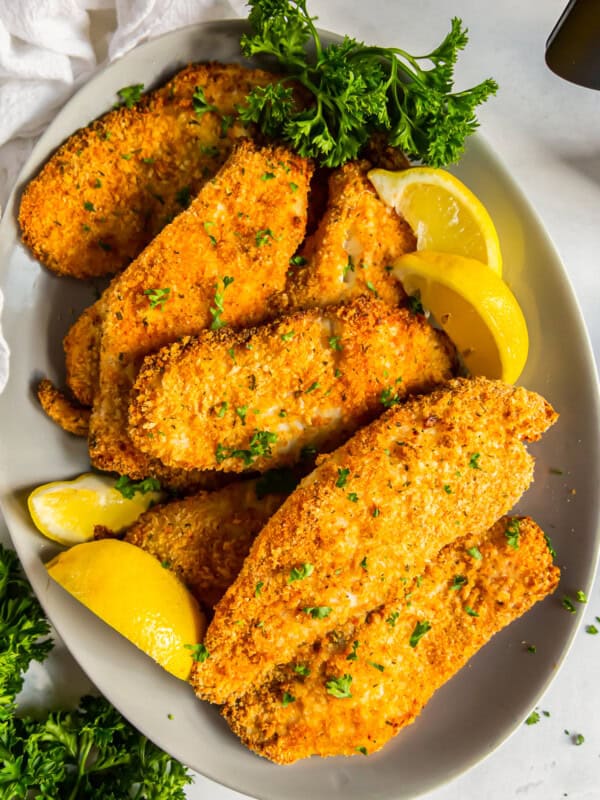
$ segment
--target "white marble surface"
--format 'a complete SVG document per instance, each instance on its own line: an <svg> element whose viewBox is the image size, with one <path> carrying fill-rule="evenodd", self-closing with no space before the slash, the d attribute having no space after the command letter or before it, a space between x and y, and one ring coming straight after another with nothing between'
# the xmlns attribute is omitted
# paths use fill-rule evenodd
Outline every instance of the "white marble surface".
<svg viewBox="0 0 600 800"><path fill-rule="evenodd" d="M460 60L457 75L461 88L492 75L501 85L500 93L480 111L481 129L531 201L559 250L586 320L597 362L600 357L600 266L597 259L600 248L600 93L568 84L552 74L544 64L544 43L567 0L496 0L492 3L475 0L388 0L309 0L312 12L318 14L321 27L385 45L407 45L413 52L426 51L444 36L452 16L460 16L469 28L471 41ZM600 799L600 636L591 636L581 629L563 668L539 705L551 713L534 726L522 726L503 746L477 767L447 786L427 795L427 800L505 800L518 797L527 800L596 800ZM243 797L197 776L187 795L190 800L232 800ZM587 624L600 614L600 586L597 580L584 613ZM585 735L585 742L577 747L564 730ZM0 538L7 534L0 520ZM60 653L62 666L68 657Z"/></svg>

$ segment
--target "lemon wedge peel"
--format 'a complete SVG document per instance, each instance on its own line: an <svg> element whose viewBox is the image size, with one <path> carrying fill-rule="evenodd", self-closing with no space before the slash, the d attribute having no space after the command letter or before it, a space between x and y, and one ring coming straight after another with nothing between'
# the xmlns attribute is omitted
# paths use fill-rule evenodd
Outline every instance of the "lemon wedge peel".
<svg viewBox="0 0 600 800"><path fill-rule="evenodd" d="M395 261L393 273L409 295L418 294L422 303L454 343L470 373L503 380L508 383L516 383L527 361L529 340L526 322L520 306L506 283L491 269L479 261L451 254L428 251L419 251L402 256Z"/></svg>
<svg viewBox="0 0 600 800"><path fill-rule="evenodd" d="M52 482L41 486L32 491L28 498L28 509L35 526L47 538L64 545L78 544L92 539L95 525L103 526L118 534L134 522L151 505L161 500L164 496L158 492L137 493L130 499L123 496L115 487L116 478L90 473L86 473L72 480Z"/></svg>
<svg viewBox="0 0 600 800"><path fill-rule="evenodd" d="M368 176L381 200L407 220L417 239L417 250L431 250L451 253L477 259L486 264L500 276L502 275L502 259L499 238L494 224L486 208L470 189L451 173L445 170L428 167L413 167L400 171L391 171L380 169L369 170Z"/></svg>
<svg viewBox="0 0 600 800"><path fill-rule="evenodd" d="M115 539L106 539L79 544L62 552L46 565L49 575L67 591L109 625L152 658L170 673L183 680L188 680L193 663L192 647L202 641L206 627L206 620L195 599L177 576L147 552L131 544Z"/></svg>

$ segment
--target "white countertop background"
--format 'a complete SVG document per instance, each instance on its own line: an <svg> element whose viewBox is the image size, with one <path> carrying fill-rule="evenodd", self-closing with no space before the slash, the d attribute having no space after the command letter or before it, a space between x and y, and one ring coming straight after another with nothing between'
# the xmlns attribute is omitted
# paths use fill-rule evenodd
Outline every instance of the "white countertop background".
<svg viewBox="0 0 600 800"><path fill-rule="evenodd" d="M489 76L499 81L501 91L480 110L481 133L494 148L536 210L559 251L585 318L597 364L600 363L600 93L567 83L551 73L544 63L545 41L566 4L564 0L370 0L309 0L309 11L319 16L319 26L373 43L408 47L413 52L426 52L446 35L451 17L460 16L470 31L470 41L457 66L457 88L465 88ZM563 667L538 707L551 713L534 726L521 726L503 746L464 776L426 796L427 800L558 800L600 800L600 636L588 635L582 625ZM186 794L189 800L234 800L244 797L198 776ZM85 689L86 680L60 647L54 657L56 680L68 673L70 686ZM586 607L580 613L586 625L600 615L600 584L597 580ZM577 747L564 730L585 735L585 742ZM33 676L30 692L41 690L39 676ZM0 539L8 541L7 529L0 518Z"/></svg>

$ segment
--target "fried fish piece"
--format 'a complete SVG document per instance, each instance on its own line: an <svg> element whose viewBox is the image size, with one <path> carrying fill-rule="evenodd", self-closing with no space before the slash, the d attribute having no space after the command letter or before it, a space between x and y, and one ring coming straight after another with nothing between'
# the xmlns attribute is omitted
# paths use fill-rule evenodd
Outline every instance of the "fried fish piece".
<svg viewBox="0 0 600 800"><path fill-rule="evenodd" d="M215 175L240 137L249 135L252 129L239 121L236 109L253 87L269 85L275 78L273 74L235 64L190 64L163 86L146 94L132 107L120 106L73 134L26 187L21 200L19 218L23 241L44 265L58 274L86 278L114 273L129 264L170 220L185 208L204 183Z"/></svg>
<svg viewBox="0 0 600 800"><path fill-rule="evenodd" d="M37 388L37 395L44 412L65 431L81 437L87 436L89 425L90 412L89 408L82 408L74 403L48 379L42 379Z"/></svg>
<svg viewBox="0 0 600 800"><path fill-rule="evenodd" d="M355 615L363 614L386 602L400 579L416 577L443 546L470 532L483 532L514 505L533 479L533 460L521 440L535 440L555 421L556 413L540 395L497 381L478 379L456 379L428 395L413 398L390 410L320 462L268 522L255 541L238 577L218 605L204 642L211 657L194 665L191 681L198 696L216 703L226 702L265 680L276 664L289 662L300 645L317 641ZM258 581L263 585L259 596L254 593Z"/></svg>
<svg viewBox="0 0 600 800"><path fill-rule="evenodd" d="M327 207L315 233L308 238L291 269L287 287L288 302L292 308L320 307L349 300L360 295L376 295L389 302L396 304L405 297L401 285L390 273L389 266L401 255L416 249L416 239L407 222L380 200L366 174L371 165L367 162L351 162L331 173L329 180L329 199Z"/></svg>
<svg viewBox="0 0 600 800"><path fill-rule="evenodd" d="M144 355L186 335L198 334L203 329L257 324L270 315L273 296L283 289L289 260L302 240L305 230L308 186L312 168L309 162L283 147L258 147L244 139L215 178L204 186L188 208L163 230L130 266L111 283L106 300L101 342L99 382L90 422L89 450L92 464L100 469L118 472L137 479L149 476L164 478L164 466L135 449L127 433L127 415L130 391Z"/></svg>
<svg viewBox="0 0 600 800"><path fill-rule="evenodd" d="M104 315L104 295L98 300L85 310L71 327L62 341L65 357L67 386L74 396L82 405L91 407L97 388L102 322Z"/></svg>
<svg viewBox="0 0 600 800"><path fill-rule="evenodd" d="M198 601L211 608L216 604L237 576L254 538L270 517L280 506L289 492L281 492L283 488L293 489L293 476L289 475L287 485L277 481L272 485L262 479L239 482L213 492L204 492L182 499L155 506L140 516L126 534L125 540L149 552L176 573L194 595Z"/></svg>
<svg viewBox="0 0 600 800"><path fill-rule="evenodd" d="M337 636L326 639L319 650L308 648L299 651L294 662L280 668L277 677L226 705L222 712L232 729L251 750L282 765L313 755L324 756L370 754L380 749L404 727L414 721L436 690L453 677L492 636L555 590L560 578L541 529L529 518L504 517L482 536L466 536L445 547L416 581L397 585L397 597ZM477 547L482 557L476 561L467 551Z"/></svg>
<svg viewBox="0 0 600 800"><path fill-rule="evenodd" d="M170 345L145 359L132 392L129 413L129 434L135 446L170 466L238 472L295 464L307 447L328 452L387 407L396 404L408 394L426 391L452 377L456 353L447 336L430 326L424 316L394 307L374 297L360 297L346 305L297 312L261 327L236 331L224 329Z"/></svg>

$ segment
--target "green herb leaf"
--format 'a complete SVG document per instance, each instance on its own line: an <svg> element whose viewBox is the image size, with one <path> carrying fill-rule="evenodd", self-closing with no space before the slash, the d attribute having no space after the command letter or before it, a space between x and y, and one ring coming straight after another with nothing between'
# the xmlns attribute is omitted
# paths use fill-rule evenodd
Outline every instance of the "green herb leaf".
<svg viewBox="0 0 600 800"><path fill-rule="evenodd" d="M526 719L525 722L526 725L530 725L537 724L540 720L540 716L539 712L534 710Z"/></svg>
<svg viewBox="0 0 600 800"><path fill-rule="evenodd" d="M218 283L215 285L214 306L209 308L209 312L213 318L210 328L212 330L217 330L227 325L227 324L222 318L224 311L224 293L228 286L235 281L233 277L225 276L222 280L223 287L221 290Z"/></svg>
<svg viewBox="0 0 600 800"><path fill-rule="evenodd" d="M283 695L281 703L282 707L286 707L290 704L296 701L296 698L290 693L286 691Z"/></svg>
<svg viewBox="0 0 600 800"><path fill-rule="evenodd" d="M410 638L409 643L412 648L416 647L419 641L431 628L431 624L427 621L418 621L412 633Z"/></svg>
<svg viewBox="0 0 600 800"><path fill-rule="evenodd" d="M144 294L148 297L151 309L158 308L162 311L165 304L168 300L170 295L171 289L167 287L168 288L157 288L144 290Z"/></svg>
<svg viewBox="0 0 600 800"><path fill-rule="evenodd" d="M241 38L242 53L248 57L263 55L274 57L286 74L286 81L252 89L239 113L243 120L257 123L265 135L287 141L300 155L315 159L322 165L333 167L355 158L374 133L382 134L390 146L401 148L405 153L433 166L442 166L458 159L464 147L464 139L478 127L474 109L498 89L494 81L487 80L470 89L453 93L453 71L458 54L467 44L467 36L460 20L453 18L450 32L440 44L425 56L414 56L399 48L369 47L350 37L324 47L304 0L250 0L249 21L253 32ZM313 97L306 107L296 107L289 78L301 84ZM314 49L314 60L308 55Z"/></svg>
<svg viewBox="0 0 600 800"><path fill-rule="evenodd" d="M310 676L311 672L308 666L304 664L297 664L293 666L293 671L297 674L305 677Z"/></svg>
<svg viewBox="0 0 600 800"><path fill-rule="evenodd" d="M458 590L465 586L468 582L467 576L459 575L455 575L452 583L450 587L453 590Z"/></svg>
<svg viewBox="0 0 600 800"><path fill-rule="evenodd" d="M299 567L295 567L291 569L290 574L288 580L288 584L296 581L302 580L308 577L313 573L314 569L313 565L309 563L304 563Z"/></svg>
<svg viewBox="0 0 600 800"><path fill-rule="evenodd" d="M509 546L515 550L519 548L520 525L519 520L513 519L509 524L506 529L504 534L507 539Z"/></svg>
<svg viewBox="0 0 600 800"><path fill-rule="evenodd" d="M196 86L192 98L192 104L195 114L199 117L203 116L204 113L208 111L217 111L216 106L209 104L205 97L204 90L202 87Z"/></svg>
<svg viewBox="0 0 600 800"><path fill-rule="evenodd" d="M145 494L149 492L161 492L161 483L156 478L147 478L137 482L132 481L128 476L120 476L116 482L114 488L122 494L124 498L131 499L137 493Z"/></svg>
<svg viewBox="0 0 600 800"><path fill-rule="evenodd" d="M470 548L467 548L466 552L474 559L477 560L482 560L482 555L478 548L475 546Z"/></svg>
<svg viewBox="0 0 600 800"><path fill-rule="evenodd" d="M343 676L335 678L331 678L325 683L326 687L327 693L338 699L351 698L352 696L350 689L352 681L352 676L349 674L344 674Z"/></svg>
<svg viewBox="0 0 600 800"><path fill-rule="evenodd" d="M355 640L352 645L352 649L350 653L346 656L346 660L351 661L356 661L358 657L357 654L357 650L360 644L359 640Z"/></svg>
<svg viewBox="0 0 600 800"><path fill-rule="evenodd" d="M124 87L118 90L117 94L121 101L121 104L126 106L128 108L132 108L140 99L144 88L144 84L136 84Z"/></svg>
<svg viewBox="0 0 600 800"><path fill-rule="evenodd" d="M333 609L327 606L319 606L315 607L305 607L303 611L314 619L323 619L328 617L331 613Z"/></svg>
<svg viewBox="0 0 600 800"><path fill-rule="evenodd" d="M185 648L191 650L192 659L196 662L203 663L210 657L210 653L206 647L203 643L198 643L196 644L186 644Z"/></svg>

